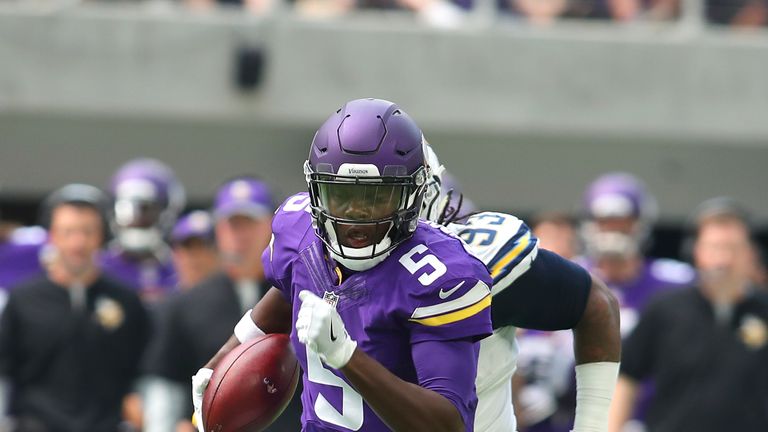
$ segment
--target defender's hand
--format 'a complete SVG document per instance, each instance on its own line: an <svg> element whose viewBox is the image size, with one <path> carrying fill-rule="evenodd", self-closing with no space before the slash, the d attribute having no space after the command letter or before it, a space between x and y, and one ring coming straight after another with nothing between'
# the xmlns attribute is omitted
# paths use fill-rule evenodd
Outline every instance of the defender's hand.
<svg viewBox="0 0 768 432"><path fill-rule="evenodd" d="M192 378L192 397L194 409L193 421L199 432L204 432L202 413L203 396L211 378L213 370L208 368L201 368Z"/></svg>
<svg viewBox="0 0 768 432"><path fill-rule="evenodd" d="M302 303L296 321L297 336L299 341L318 354L321 360L327 365L333 368L338 369L346 365L357 347L357 343L351 339L340 316L335 308L317 296L305 290L299 293L299 298Z"/></svg>

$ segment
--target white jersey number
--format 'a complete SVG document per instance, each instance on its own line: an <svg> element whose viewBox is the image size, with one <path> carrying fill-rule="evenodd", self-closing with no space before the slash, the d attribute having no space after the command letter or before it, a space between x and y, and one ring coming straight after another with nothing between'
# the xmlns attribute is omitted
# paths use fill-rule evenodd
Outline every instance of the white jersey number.
<svg viewBox="0 0 768 432"><path fill-rule="evenodd" d="M309 381L342 389L342 410L340 412L334 408L322 394L318 392L314 407L315 412L320 419L331 424L355 431L359 430L362 427L364 419L363 412L363 397L353 389L348 383L324 367L318 355L314 351L307 349L307 355L308 377Z"/></svg>
<svg viewBox="0 0 768 432"><path fill-rule="evenodd" d="M309 196L296 195L288 199L283 206L283 210L287 212L304 211L309 211L309 206L311 201Z"/></svg>
<svg viewBox="0 0 768 432"><path fill-rule="evenodd" d="M432 267L432 271L423 273L418 277L418 281L425 286L429 285L446 273L447 269L445 265L435 256L431 254L424 255L417 260L419 261L414 261L413 256L429 250L424 244L418 244L400 258L399 261L411 274L414 274L422 268L426 266Z"/></svg>

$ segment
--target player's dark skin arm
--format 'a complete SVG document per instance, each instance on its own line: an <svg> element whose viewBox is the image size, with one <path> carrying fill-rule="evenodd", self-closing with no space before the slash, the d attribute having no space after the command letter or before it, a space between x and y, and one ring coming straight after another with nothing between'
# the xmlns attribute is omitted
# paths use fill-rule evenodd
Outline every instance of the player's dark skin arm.
<svg viewBox="0 0 768 432"><path fill-rule="evenodd" d="M258 327L267 334L276 333L290 333L291 329L292 312L290 303L286 301L281 292L275 288L271 288L251 311L251 318ZM211 359L204 367L214 369L224 356L241 344L233 334L229 339Z"/></svg>
<svg viewBox="0 0 768 432"><path fill-rule="evenodd" d="M394 431L434 432L465 431L463 421L456 407L446 398L432 391L415 384L404 381L393 374L377 361L370 357L361 350L356 349L348 363L340 370L380 418Z"/></svg>
<svg viewBox="0 0 768 432"><path fill-rule="evenodd" d="M616 298L600 279L593 275L590 291L585 310L578 324L573 328L574 338L574 349L577 364L600 362L619 362L621 354L621 338L619 326L619 306Z"/></svg>

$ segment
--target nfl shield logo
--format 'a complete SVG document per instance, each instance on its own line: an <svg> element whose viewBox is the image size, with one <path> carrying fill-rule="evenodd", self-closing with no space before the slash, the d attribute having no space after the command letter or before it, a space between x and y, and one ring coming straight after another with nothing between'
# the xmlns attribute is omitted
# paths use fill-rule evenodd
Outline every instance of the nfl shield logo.
<svg viewBox="0 0 768 432"><path fill-rule="evenodd" d="M334 292L330 291L325 291L323 298L322 299L335 308L339 300L339 296Z"/></svg>

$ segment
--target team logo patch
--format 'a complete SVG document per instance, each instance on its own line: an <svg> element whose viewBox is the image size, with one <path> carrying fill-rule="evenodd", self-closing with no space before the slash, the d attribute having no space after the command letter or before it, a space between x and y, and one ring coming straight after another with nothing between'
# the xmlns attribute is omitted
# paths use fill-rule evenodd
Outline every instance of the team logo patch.
<svg viewBox="0 0 768 432"><path fill-rule="evenodd" d="M337 305L339 300L339 297L335 292L331 291L325 291L324 295L323 296L323 300L335 308L336 308Z"/></svg>
<svg viewBox="0 0 768 432"><path fill-rule="evenodd" d="M116 329L121 326L125 318L125 314L122 306L115 300L108 298L100 298L96 300L95 309L95 317L99 324L106 329L111 331Z"/></svg>
<svg viewBox="0 0 768 432"><path fill-rule="evenodd" d="M209 229L211 222L210 218L207 213L203 212L198 212L193 214L190 218L190 225L194 230L199 231L203 231Z"/></svg>
<svg viewBox="0 0 768 432"><path fill-rule="evenodd" d="M242 201L246 201L250 198L251 192L251 186L245 181L240 180L235 182L231 187L231 195L237 200Z"/></svg>
<svg viewBox="0 0 768 432"><path fill-rule="evenodd" d="M756 350L762 348L768 341L768 327L763 320L753 315L746 315L742 320L739 329L739 335L743 343L752 349Z"/></svg>

